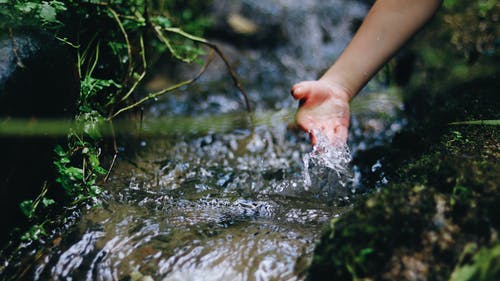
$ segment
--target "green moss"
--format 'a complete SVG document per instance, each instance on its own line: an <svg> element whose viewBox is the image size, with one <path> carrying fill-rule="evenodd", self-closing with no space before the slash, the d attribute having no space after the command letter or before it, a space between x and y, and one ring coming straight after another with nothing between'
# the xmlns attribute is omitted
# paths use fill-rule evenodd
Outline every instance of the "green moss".
<svg viewBox="0 0 500 281"><path fill-rule="evenodd" d="M498 217L495 212L500 200L497 185L497 176L500 172L498 161L499 143L499 130L494 127L464 127L459 129L461 133L457 134L456 128L449 128L442 136L439 142L429 147L428 151L401 167L393 176L392 184L359 202L352 212L339 220L334 221L329 229L325 231L316 249L309 276L311 280L354 280L361 278L372 278L376 280L406 280L411 274L432 280L447 280L459 260L460 255L467 242L482 245L495 244L494 238L500 226Z"/></svg>
<svg viewBox="0 0 500 281"><path fill-rule="evenodd" d="M426 66L420 65L409 86L404 90L406 110L410 125L395 137L391 145L374 149L376 155L381 156L390 185L378 191L374 191L358 202L351 212L339 219L333 220L330 227L325 230L316 248L308 276L309 280L449 280L453 273L453 280L499 280L498 257L500 219L496 211L500 202L498 183L500 151L500 128L495 124L450 123L475 120L500 120L497 79L500 69L495 63L496 51L477 57L471 63L472 45L467 45L467 57L460 59L456 52L447 54L431 49L421 49L419 63L426 62ZM427 44L427 40L421 40L416 46ZM439 36L443 36L448 32L443 29Z"/></svg>

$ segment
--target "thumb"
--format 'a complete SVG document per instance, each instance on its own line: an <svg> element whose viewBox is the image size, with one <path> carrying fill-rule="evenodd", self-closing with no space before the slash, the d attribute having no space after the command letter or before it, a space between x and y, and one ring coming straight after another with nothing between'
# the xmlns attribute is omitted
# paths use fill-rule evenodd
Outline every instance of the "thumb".
<svg viewBox="0 0 500 281"><path fill-rule="evenodd" d="M310 89L310 85L309 87L308 82L302 82L297 84L296 84L292 87L291 92L291 93L294 98L294 99L299 100L306 98Z"/></svg>

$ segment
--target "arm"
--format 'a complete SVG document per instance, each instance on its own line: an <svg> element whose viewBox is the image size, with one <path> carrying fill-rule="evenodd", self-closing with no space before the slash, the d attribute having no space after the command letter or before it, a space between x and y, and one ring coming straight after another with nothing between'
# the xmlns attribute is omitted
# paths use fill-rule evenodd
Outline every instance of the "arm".
<svg viewBox="0 0 500 281"><path fill-rule="evenodd" d="M297 116L297 122L306 131L313 132L311 136L312 143L316 143L315 133L320 132L327 137L330 143L345 142L347 138L347 129L349 125L349 108L348 103L386 62L390 59L403 44L429 20L440 5L441 0L378 0L372 7L356 34L337 60L318 81L308 81L299 83L293 86L292 91L294 98L300 100L300 106Z"/></svg>

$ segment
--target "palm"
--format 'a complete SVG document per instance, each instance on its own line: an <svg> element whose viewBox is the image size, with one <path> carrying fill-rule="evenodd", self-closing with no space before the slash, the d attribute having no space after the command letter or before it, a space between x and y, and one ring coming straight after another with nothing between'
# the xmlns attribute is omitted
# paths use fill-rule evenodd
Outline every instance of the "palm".
<svg viewBox="0 0 500 281"><path fill-rule="evenodd" d="M313 145L322 137L326 137L331 144L342 144L346 142L347 138L349 123L349 95L339 87L334 87L322 81L308 81L297 84L293 88L293 96L301 102L296 117L298 125L303 129L310 133Z"/></svg>

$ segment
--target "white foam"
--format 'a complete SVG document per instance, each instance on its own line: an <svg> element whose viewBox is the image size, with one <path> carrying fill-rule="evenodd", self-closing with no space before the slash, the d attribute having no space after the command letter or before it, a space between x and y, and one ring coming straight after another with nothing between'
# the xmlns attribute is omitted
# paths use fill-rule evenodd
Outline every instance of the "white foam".
<svg viewBox="0 0 500 281"><path fill-rule="evenodd" d="M317 141L315 145L313 146L312 151L304 155L302 161L303 159L304 171L303 169L304 186L305 190L309 190L312 185L311 172L312 172L314 176L322 176L313 170L317 170L319 169L313 167L319 167L320 170L324 170L320 168L328 168L329 172L335 174L337 182L342 186L345 187L347 183L352 182L352 172L349 165L352 159L352 156L348 145L344 143L340 144L331 144L325 136L318 132L313 132L314 135Z"/></svg>

